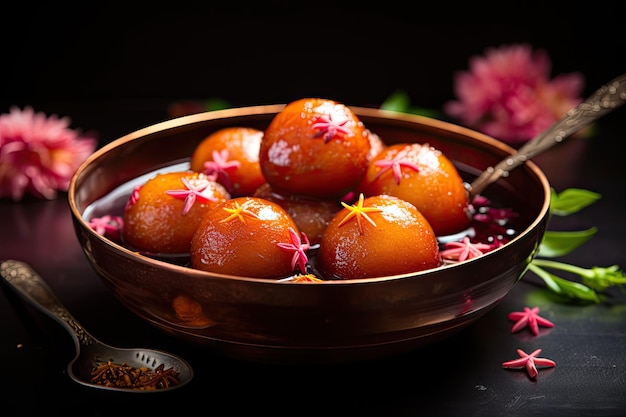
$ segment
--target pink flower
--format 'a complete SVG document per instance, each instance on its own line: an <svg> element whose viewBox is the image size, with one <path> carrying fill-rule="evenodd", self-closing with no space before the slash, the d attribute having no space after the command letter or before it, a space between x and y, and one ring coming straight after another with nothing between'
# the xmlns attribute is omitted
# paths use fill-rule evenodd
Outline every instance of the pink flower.
<svg viewBox="0 0 626 417"><path fill-rule="evenodd" d="M56 197L58 191L67 191L71 178L81 163L93 152L97 145L96 139L92 137L82 137L75 131L68 128L70 122L69 118L48 117L42 113L35 113L31 107L27 107L23 110L12 106L10 113L0 115L0 198L10 198L18 202L27 193L39 198L52 199Z"/></svg>
<svg viewBox="0 0 626 417"><path fill-rule="evenodd" d="M542 349L537 349L529 354L521 349L517 349L517 352L520 358L508 361L502 363L503 368L508 369L526 369L531 379L535 379L538 375L538 371L537 366L546 367L555 367L556 363L550 359L537 357L541 353Z"/></svg>
<svg viewBox="0 0 626 417"><path fill-rule="evenodd" d="M302 240L290 226L288 230L290 234L291 243L287 243L279 242L278 245L281 249L288 251L293 252L291 264L292 269L295 271L296 264L298 265L302 274L307 274L307 269L306 267L308 260L306 253L311 247L309 240L305 233L301 232Z"/></svg>
<svg viewBox="0 0 626 417"><path fill-rule="evenodd" d="M442 259L447 260L458 261L460 262L480 256L488 252L493 249L490 244L482 243L475 243L471 241L469 237L465 236L461 241L455 241L444 243L444 250L441 251L441 255Z"/></svg>
<svg viewBox="0 0 626 417"><path fill-rule="evenodd" d="M511 144L526 142L546 129L568 111L583 100L580 96L584 86L584 79L581 73L564 74L550 80L551 62L546 52L542 50L533 51L528 44L517 44L498 48L488 48L483 56L473 56L469 62L469 71L459 72L455 75L454 88L458 100L444 103L444 111L469 127Z"/></svg>
<svg viewBox="0 0 626 417"><path fill-rule="evenodd" d="M527 326L530 328L531 332L535 335L539 335L539 326L548 327L554 327L553 323L538 315L540 308L536 306L532 308L526 307L521 312L517 311L509 313L508 318L516 322L511 329L512 334L518 331Z"/></svg>
<svg viewBox="0 0 626 417"><path fill-rule="evenodd" d="M91 218L89 222L89 226L99 234L106 237L110 238L111 240L118 241L120 238L121 231L123 227L123 219L121 216L103 215L105 216Z"/></svg>

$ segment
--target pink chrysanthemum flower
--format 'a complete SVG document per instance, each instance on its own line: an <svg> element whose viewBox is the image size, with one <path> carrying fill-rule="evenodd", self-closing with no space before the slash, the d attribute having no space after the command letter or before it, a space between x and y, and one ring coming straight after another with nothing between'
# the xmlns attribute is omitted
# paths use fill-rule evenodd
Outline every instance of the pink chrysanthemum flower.
<svg viewBox="0 0 626 417"><path fill-rule="evenodd" d="M15 201L21 200L25 194L31 194L37 198L54 199L59 191L67 191L72 176L81 163L93 152L97 145L96 137L80 136L76 131L69 129L70 119L55 116L47 117L43 112L35 113L31 107L27 107L22 110L12 106L10 113L0 115L0 198L10 198Z"/></svg>
<svg viewBox="0 0 626 417"><path fill-rule="evenodd" d="M581 73L562 74L550 80L551 62L546 52L542 50L533 51L527 43L487 49L484 56L473 56L469 62L469 71L459 72L455 75L454 86L457 101L451 101L444 104L444 111L468 126L510 144L518 144L529 140L546 129L568 111L582 101L581 95L584 85L584 79Z"/></svg>

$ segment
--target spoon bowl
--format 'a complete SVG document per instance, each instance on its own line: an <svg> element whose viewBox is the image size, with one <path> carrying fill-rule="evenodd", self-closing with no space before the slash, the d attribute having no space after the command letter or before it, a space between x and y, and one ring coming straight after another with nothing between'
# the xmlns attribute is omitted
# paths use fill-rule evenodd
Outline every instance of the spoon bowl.
<svg viewBox="0 0 626 417"><path fill-rule="evenodd" d="M162 392L180 388L189 383L193 377L193 369L184 359L167 352L153 349L113 347L97 339L87 332L60 302L45 281L27 264L13 260L5 260L0 265L0 274L5 282L23 298L41 311L54 319L66 328L74 339L77 354L67 367L68 375L76 382L84 386L105 390L138 393ZM128 375L129 379L123 380L119 375ZM117 375L115 380L111 375Z"/></svg>

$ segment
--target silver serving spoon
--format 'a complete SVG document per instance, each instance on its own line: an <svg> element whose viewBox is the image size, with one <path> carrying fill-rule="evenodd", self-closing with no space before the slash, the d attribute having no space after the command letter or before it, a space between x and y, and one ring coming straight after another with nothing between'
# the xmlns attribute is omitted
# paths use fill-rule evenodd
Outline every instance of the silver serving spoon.
<svg viewBox="0 0 626 417"><path fill-rule="evenodd" d="M521 147L516 153L506 158L493 167L488 168L471 183L467 187L471 201L489 185L496 181L501 177L508 175L510 171L539 154L560 143L569 136L620 106L626 101L626 73L597 89L591 96L569 111L553 125Z"/></svg>
<svg viewBox="0 0 626 417"><path fill-rule="evenodd" d="M190 382L193 377L193 371L190 365L183 359L167 352L151 349L135 349L119 348L108 345L100 341L88 333L59 301L45 281L28 265L22 262L14 260L5 260L0 265L0 274L6 283L22 297L40 310L54 319L65 327L73 337L76 348L76 354L74 358L68 365L67 370L70 378L82 385L105 390L138 393L161 392L181 388ZM116 365L126 365L134 369L147 368L153 371L148 375L144 375L152 382L154 378L161 381L160 385L145 384L155 389L146 389L146 386L124 387L107 386L93 381L94 376L93 371L98 365L106 367L110 363Z"/></svg>

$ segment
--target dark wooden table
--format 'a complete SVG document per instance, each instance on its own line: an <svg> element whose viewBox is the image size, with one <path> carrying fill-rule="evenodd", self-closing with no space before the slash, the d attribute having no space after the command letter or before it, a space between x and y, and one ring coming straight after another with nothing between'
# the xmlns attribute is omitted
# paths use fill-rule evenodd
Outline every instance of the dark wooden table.
<svg viewBox="0 0 626 417"><path fill-rule="evenodd" d="M560 302L530 273L491 311L469 328L441 342L395 357L336 365L273 365L252 363L226 358L211 351L173 339L134 316L122 306L90 267L75 237L65 193L52 201L0 202L0 260L15 259L29 263L44 278L79 322L98 338L110 344L131 347L144 346L172 351L185 357L195 369L195 378L189 386L174 392L143 395L109 393L90 390L71 382L64 368L74 354L73 341L59 324L23 302L5 285L0 285L0 376L3 417L52 414L108 416L126 415L159 416L175 412L182 415L250 415L441 416L617 416L626 413L626 298L616 290L607 304L581 305ZM538 159L557 191L572 186L602 193L601 201L568 218L551 220L553 228L576 230L597 226L600 231L586 245L562 259L583 267L619 265L626 267L626 223L624 219L624 157L620 151L626 129L623 110L598 122L595 138L563 144L549 157ZM503 370L501 362L516 358L517 347L529 352L541 347L541 356L555 360L556 368L540 370L536 380L530 380L524 371ZM512 335L508 313L527 306L540 306L541 314L556 325L551 329L543 328L537 337L526 330Z"/></svg>

